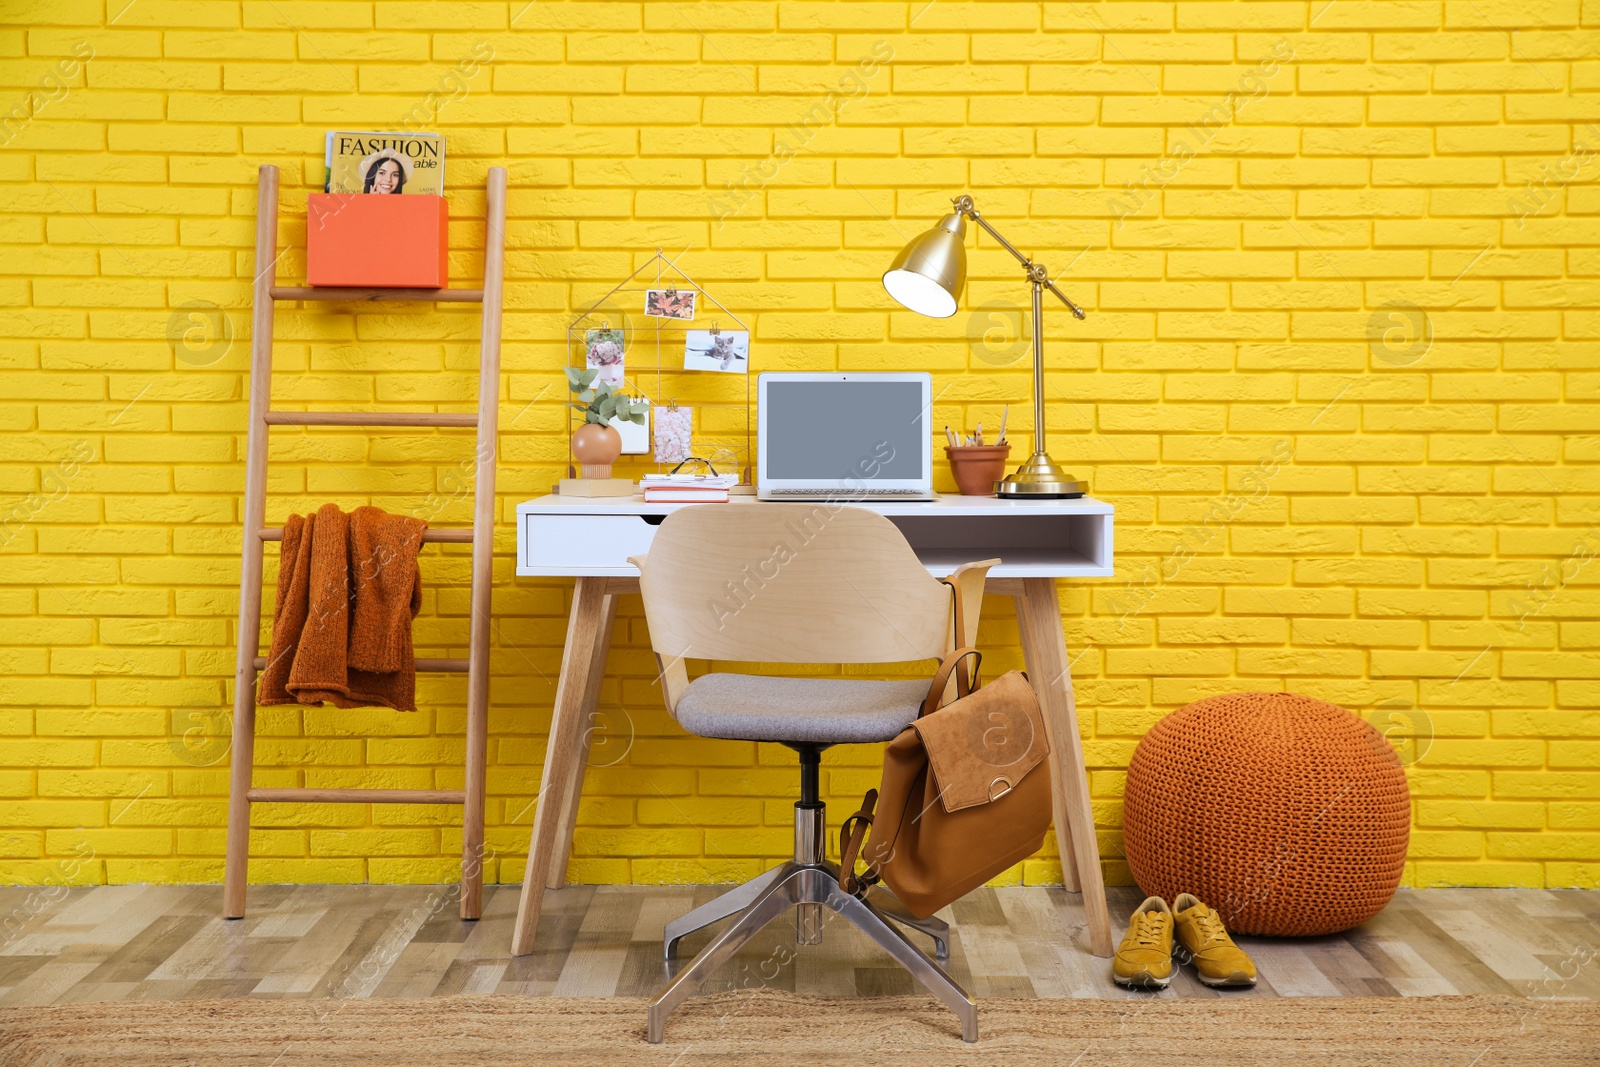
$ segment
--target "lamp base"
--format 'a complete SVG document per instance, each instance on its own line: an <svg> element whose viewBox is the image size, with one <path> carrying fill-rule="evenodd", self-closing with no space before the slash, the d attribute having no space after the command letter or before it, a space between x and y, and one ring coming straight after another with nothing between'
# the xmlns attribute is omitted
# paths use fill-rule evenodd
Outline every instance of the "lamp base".
<svg viewBox="0 0 1600 1067"><path fill-rule="evenodd" d="M994 484L995 496L1005 498L1049 499L1054 498L1076 498L1085 495L1087 486L1060 467L1044 451L1036 451L1013 474Z"/></svg>

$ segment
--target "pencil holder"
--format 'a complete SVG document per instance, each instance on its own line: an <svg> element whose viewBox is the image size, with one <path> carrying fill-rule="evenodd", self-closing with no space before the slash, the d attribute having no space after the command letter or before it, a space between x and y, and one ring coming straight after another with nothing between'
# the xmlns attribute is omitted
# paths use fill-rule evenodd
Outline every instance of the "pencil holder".
<svg viewBox="0 0 1600 1067"><path fill-rule="evenodd" d="M994 496L994 484L1004 477L1011 446L1006 444L945 447L955 481L961 495L976 496Z"/></svg>

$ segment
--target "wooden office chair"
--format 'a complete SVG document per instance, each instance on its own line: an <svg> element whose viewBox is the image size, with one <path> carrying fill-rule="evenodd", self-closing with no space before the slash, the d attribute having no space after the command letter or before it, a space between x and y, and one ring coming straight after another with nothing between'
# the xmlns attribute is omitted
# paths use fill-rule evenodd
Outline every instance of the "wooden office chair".
<svg viewBox="0 0 1600 1067"><path fill-rule="evenodd" d="M819 943L824 906L860 928L960 1017L964 1041L977 1040L977 1006L942 967L916 948L895 925L909 926L934 938L939 959L948 957L948 925L935 917L917 920L888 891L877 887L861 898L839 888L837 865L826 859L826 818L818 784L821 752L832 744L888 742L916 717L929 685L927 680L888 681L711 673L689 682L686 658L776 663L855 664L937 660L954 647L951 589L928 573L895 525L874 511L835 504L744 503L683 508L664 519L646 557L635 557L646 617L670 715L688 731L706 737L782 743L798 752L801 774L793 859L666 925L664 951L670 962L682 937L727 917L735 920L656 996L649 1009L648 1040L660 1043L669 1014L769 922L790 909L797 909L797 943ZM963 565L949 579L960 583L968 610L959 644L974 639L988 561Z"/></svg>

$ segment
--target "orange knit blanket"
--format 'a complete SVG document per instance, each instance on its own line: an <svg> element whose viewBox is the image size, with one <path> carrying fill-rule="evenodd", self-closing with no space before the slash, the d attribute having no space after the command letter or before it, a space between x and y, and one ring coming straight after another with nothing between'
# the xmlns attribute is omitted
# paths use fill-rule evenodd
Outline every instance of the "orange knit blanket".
<svg viewBox="0 0 1600 1067"><path fill-rule="evenodd" d="M384 706L400 710L415 710L415 669L411 624L421 605L420 571L416 562L426 522L364 506L347 515L330 503L311 516L290 516L284 527L270 652L258 686L259 705L331 703L339 707Z"/></svg>

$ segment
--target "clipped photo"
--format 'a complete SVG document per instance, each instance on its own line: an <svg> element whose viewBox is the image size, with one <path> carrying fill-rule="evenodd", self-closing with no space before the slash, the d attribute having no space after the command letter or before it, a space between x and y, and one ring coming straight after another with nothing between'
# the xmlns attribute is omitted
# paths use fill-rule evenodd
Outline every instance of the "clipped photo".
<svg viewBox="0 0 1600 1067"><path fill-rule="evenodd" d="M721 331L714 333L708 330L691 330L686 333L684 369L689 370L744 374L748 372L748 358L749 336L748 331Z"/></svg>
<svg viewBox="0 0 1600 1067"><path fill-rule="evenodd" d="M691 457L692 433L692 409L673 406L665 409L656 409L654 413L654 458L659 463L679 463Z"/></svg>
<svg viewBox="0 0 1600 1067"><path fill-rule="evenodd" d="M694 291L663 290L651 289L646 291L644 314L650 317L691 320L695 317L696 295Z"/></svg>
<svg viewBox="0 0 1600 1067"><path fill-rule="evenodd" d="M623 331L616 329L591 329L586 332L586 368L599 371L597 379L615 387L622 385L624 374L624 358Z"/></svg>

